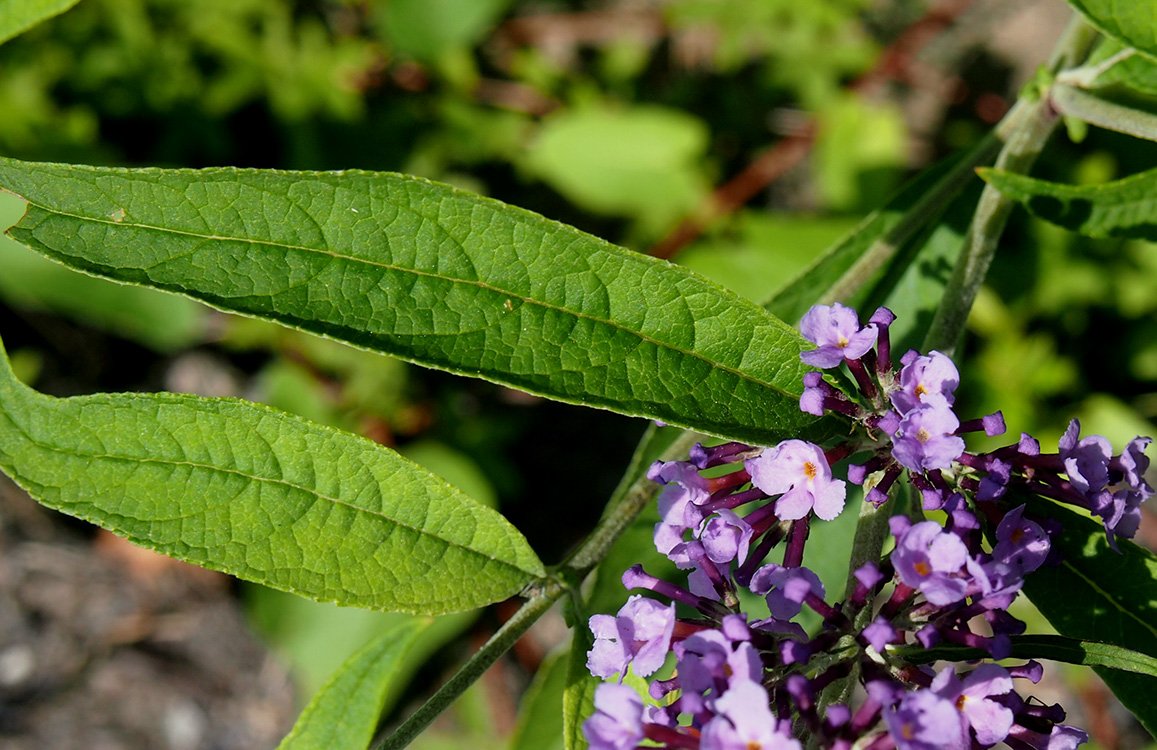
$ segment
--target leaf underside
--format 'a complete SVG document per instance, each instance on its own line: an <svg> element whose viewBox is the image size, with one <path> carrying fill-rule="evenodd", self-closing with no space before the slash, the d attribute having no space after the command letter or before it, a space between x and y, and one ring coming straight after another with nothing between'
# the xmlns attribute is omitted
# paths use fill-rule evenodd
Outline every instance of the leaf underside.
<svg viewBox="0 0 1157 750"><path fill-rule="evenodd" d="M1079 186L1046 181L997 170L982 170L981 176L1005 195L1021 204L1032 214L1049 222L1090 237L1116 237L1157 240L1157 202L1153 199L1157 191L1157 170L1150 170L1119 180L1099 185Z"/></svg>

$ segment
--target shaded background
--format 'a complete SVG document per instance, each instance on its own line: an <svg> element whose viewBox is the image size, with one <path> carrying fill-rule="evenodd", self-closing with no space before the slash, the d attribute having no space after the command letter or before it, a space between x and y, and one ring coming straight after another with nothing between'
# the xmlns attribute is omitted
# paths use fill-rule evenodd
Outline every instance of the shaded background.
<svg viewBox="0 0 1157 750"><path fill-rule="evenodd" d="M20 158L101 164L394 170L427 176L540 212L636 250L682 262L757 300L769 296L919 169L974 143L1001 116L1047 54L1069 15L1062 0L824 0L575 0L84 0L73 10L0 47L0 153ZM428 466L510 517L548 564L557 560L592 526L645 425L639 421L551 403L501 388L431 372L268 324L226 316L185 299L80 277L4 239L0 241L0 331L23 378L51 394L164 389L251 398L369 436ZM163 560L34 505L0 477L0 747L272 747L293 721L295 711L341 660L392 616L314 604ZM972 316L962 368L962 414L1003 410L1010 427L1055 443L1071 414L1119 447L1157 421L1157 247L1142 242L1080 239L1017 213ZM542 659L567 636L559 617L551 617L415 748L466 747L514 732L518 698ZM1155 144L1093 131L1056 136L1034 173L1079 184L1109 180L1155 166ZM1069 683L1051 686L1102 748L1138 747L1150 742L1087 670L1060 670ZM434 657L416 673L413 692L419 695L509 615L509 606L443 619L423 648ZM17 220L19 203L0 200L0 225ZM1153 547L1151 515L1141 533Z"/></svg>

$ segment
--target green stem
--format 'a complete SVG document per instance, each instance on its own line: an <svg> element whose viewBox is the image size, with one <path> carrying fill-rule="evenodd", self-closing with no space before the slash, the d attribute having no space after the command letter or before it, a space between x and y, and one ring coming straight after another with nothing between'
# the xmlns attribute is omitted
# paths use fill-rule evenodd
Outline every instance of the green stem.
<svg viewBox="0 0 1157 750"><path fill-rule="evenodd" d="M1004 197L998 190L986 184L965 239L963 251L944 291L943 302L937 311L924 342L924 350L937 349L951 356L961 338L969 312L983 282L1015 201ZM996 168L1022 174L1028 172L1060 120L1047 97L1035 90L1028 94L1023 94L997 127L996 134L1005 143L995 163ZM1098 33L1075 15L1058 43L1047 68L1053 73L1078 65L1087 55Z"/></svg>
<svg viewBox="0 0 1157 750"><path fill-rule="evenodd" d="M645 478L647 445L654 434L653 428L640 445L620 485L612 495L607 511L596 528L566 561L557 567L553 574L529 586L527 590L529 597L519 610L424 703L388 736L373 746L377 750L399 750L405 747L425 729L441 712L445 710L527 631L555 602L571 589L570 581L579 580L605 557L612 545L658 491L658 486ZM693 443L701 437L694 432L681 433L660 455L661 459L670 460L685 455Z"/></svg>
<svg viewBox="0 0 1157 750"><path fill-rule="evenodd" d="M963 331L966 319L984 278L1014 202L1005 198L993 188L986 186L978 203L960 258L943 295L943 302L938 309L924 343L925 350L937 349L951 355ZM1059 121L1045 97L1024 93L995 130L995 135L1004 145L996 161L996 167L1023 173L1030 168ZM865 563L878 561L888 534L888 519L898 509L878 510L866 503L862 506L853 544L845 593L849 596L855 587L854 572ZM1097 33L1075 15L1057 45L1048 67L1054 73L1083 62ZM871 608L865 607L859 619L870 617ZM861 628L867 622L857 622Z"/></svg>
<svg viewBox="0 0 1157 750"><path fill-rule="evenodd" d="M425 702L389 735L379 743L372 746L377 750L401 750L415 738L443 711L447 708L526 632L566 591L565 587L556 583L544 586L533 596L445 683Z"/></svg>
<svg viewBox="0 0 1157 750"><path fill-rule="evenodd" d="M994 133L989 133L948 171L932 188L909 208L893 227L871 245L868 249L824 294L818 303L846 302L870 279L894 257L901 247L943 212L944 208L974 179L976 167L986 164L995 156L1000 142Z"/></svg>

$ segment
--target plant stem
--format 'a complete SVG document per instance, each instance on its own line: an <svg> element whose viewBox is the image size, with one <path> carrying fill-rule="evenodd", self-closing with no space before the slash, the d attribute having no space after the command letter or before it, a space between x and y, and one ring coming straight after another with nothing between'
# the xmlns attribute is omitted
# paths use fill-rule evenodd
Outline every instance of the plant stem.
<svg viewBox="0 0 1157 750"><path fill-rule="evenodd" d="M445 710L499 658L559 599L571 589L568 581L579 580L604 558L616 540L657 493L659 486L645 478L646 462L644 456L651 431L640 445L620 485L612 495L606 512L596 528L564 563L556 567L554 574L532 584L527 589L528 597L519 610L426 701L391 733L372 747L376 750L399 750L405 747L425 729L441 712ZM684 455L701 436L691 432L683 432L659 456L668 460Z"/></svg>
<svg viewBox="0 0 1157 750"><path fill-rule="evenodd" d="M952 356L962 335L969 312L983 282L1000 238L1015 203L990 186L985 186L966 237L963 250L944 292L943 302L937 311L924 341L925 350L936 349ZM996 128L996 134L1004 144L995 164L996 168L1020 174L1028 172L1059 122L1059 118L1047 98L1034 90L1023 94ZM1098 33L1079 17L1075 15L1058 43L1047 67L1052 74L1077 65L1083 61Z"/></svg>
<svg viewBox="0 0 1157 750"><path fill-rule="evenodd" d="M445 683L413 713L379 743L371 746L377 750L399 750L405 747L425 729L441 712L447 708L526 632L566 591L565 585L554 583L544 586L533 596Z"/></svg>

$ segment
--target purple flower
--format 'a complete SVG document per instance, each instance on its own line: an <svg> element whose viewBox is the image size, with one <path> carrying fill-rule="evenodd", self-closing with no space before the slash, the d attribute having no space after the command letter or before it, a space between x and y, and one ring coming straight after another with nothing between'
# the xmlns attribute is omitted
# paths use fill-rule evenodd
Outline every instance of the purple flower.
<svg viewBox="0 0 1157 750"><path fill-rule="evenodd" d="M750 588L753 593L765 595L772 617L783 620L789 620L799 613L803 603L810 593L822 599L826 595L823 584L814 572L804 567L788 568L772 563L758 569L752 577Z"/></svg>
<svg viewBox="0 0 1157 750"><path fill-rule="evenodd" d="M990 696L1008 694L1013 688L1012 679L1004 668L995 664L982 664L961 679L950 666L937 675L931 686L932 691L954 704L974 733L977 741L983 746L991 746L1005 739L1013 724L1014 716L1011 710L997 701L989 700Z"/></svg>
<svg viewBox="0 0 1157 750"><path fill-rule="evenodd" d="M917 472L934 469L948 469L964 450L964 441L954 434L959 426L959 421L946 402L940 399L934 399L906 413L899 426L899 436L894 439L892 454L900 464L912 471Z"/></svg>
<svg viewBox="0 0 1157 750"><path fill-rule="evenodd" d="M886 645L896 641L898 633L889 622L881 617L878 617L870 624L863 629L862 634L869 644L878 652L883 652Z"/></svg>
<svg viewBox="0 0 1157 750"><path fill-rule="evenodd" d="M1073 486L1083 495L1091 499L1109 483L1109 463L1111 459L1111 445L1104 437L1097 435L1089 436L1077 442L1080 426L1078 419L1073 419L1059 442L1060 454L1067 474Z"/></svg>
<svg viewBox="0 0 1157 750"><path fill-rule="evenodd" d="M623 673L629 663L634 662L634 671L641 676L649 676L661 667L669 650L675 622L675 608L673 603L665 606L653 600L637 595L632 595L614 618L608 615L593 615L588 624L596 639L588 655L587 666L592 675L604 678Z"/></svg>
<svg viewBox="0 0 1157 750"><path fill-rule="evenodd" d="M969 558L967 548L961 538L950 532L946 532L934 521L924 521L908 527L908 520L901 516L895 516L890 521L893 535L897 538L896 546L890 557L902 582L921 591L930 603L942 606L960 601L966 596L967 582L958 576Z"/></svg>
<svg viewBox="0 0 1157 750"><path fill-rule="evenodd" d="M722 508L705 523L699 539L707 556L711 561L720 565L727 565L734 561L742 564L746 558L753 532L752 528L740 517L732 511Z"/></svg>
<svg viewBox="0 0 1157 750"><path fill-rule="evenodd" d="M685 462L657 462L649 469L648 478L666 485L658 500L661 521L654 528L654 542L658 551L668 556L680 567L691 567L692 563L681 548L678 553L675 549L684 542L686 533L698 528L705 514L699 506L709 499L706 481L692 464Z"/></svg>
<svg viewBox="0 0 1157 750"><path fill-rule="evenodd" d="M1148 469L1150 462L1145 452L1148 446L1152 442L1151 438L1138 436L1130 442L1118 460L1120 466L1124 476L1124 481L1132 488L1140 490L1147 490L1147 495L1152 495L1153 491L1144 480L1144 476Z"/></svg>
<svg viewBox="0 0 1157 750"><path fill-rule="evenodd" d="M778 730L779 724L769 708L769 698L765 689L756 682L743 681L735 684L715 702L716 716L704 725L700 743L700 750L803 750L799 741Z"/></svg>
<svg viewBox="0 0 1157 750"><path fill-rule="evenodd" d="M992 554L992 566L997 575L989 572L990 577L1002 579L1007 576L1014 576L1019 579L1040 567L1047 558L1050 548L1050 541L1048 536L1040 525L1023 517L1025 506L1022 505L1007 513L1001 521L996 530L996 542Z"/></svg>
<svg viewBox="0 0 1157 750"><path fill-rule="evenodd" d="M711 689L716 697L731 685L741 681L759 683L763 676L763 664L757 651L747 639L740 640L721 630L709 629L694 634L677 645L676 652L678 656L677 677L684 695L699 695Z"/></svg>
<svg viewBox="0 0 1157 750"><path fill-rule="evenodd" d="M842 480L833 479L831 469L823 452L818 446L801 440L782 441L774 448L746 461L745 466L752 478L752 485L769 495L781 495L775 506L776 514L783 520L801 519L814 509L816 515L823 520L831 520L837 517L844 507L847 486Z"/></svg>
<svg viewBox="0 0 1157 750"><path fill-rule="evenodd" d="M801 353L802 361L813 366L826 369L839 366L846 359L858 359L868 352L877 341L877 328L871 325L861 328L855 311L836 302L833 306L815 305L803 316L800 325L801 334L808 340L818 345L817 349Z"/></svg>
<svg viewBox="0 0 1157 750"><path fill-rule="evenodd" d="M894 710L884 712L884 720L898 750L967 750L970 746L966 730L954 703L927 689L920 689L905 694Z"/></svg>
<svg viewBox="0 0 1157 750"><path fill-rule="evenodd" d="M1015 724L1008 734L1024 744L1037 750L1075 750L1080 745L1088 742L1088 734L1082 730L1068 725L1060 724L1055 724L1048 734L1036 732Z"/></svg>
<svg viewBox="0 0 1157 750"><path fill-rule="evenodd" d="M901 414L906 414L913 409L930 402L939 399L950 405L954 402L954 392L959 383L959 373L951 359L938 351L933 351L925 356L917 356L916 351L909 351L902 360L904 366L900 373L900 389L891 394L891 402Z"/></svg>
<svg viewBox="0 0 1157 750"><path fill-rule="evenodd" d="M584 735L590 744L591 750L632 750L644 739L643 722L643 704L641 698L632 688L617 683L602 683L596 689L594 700L596 712L583 723Z"/></svg>

